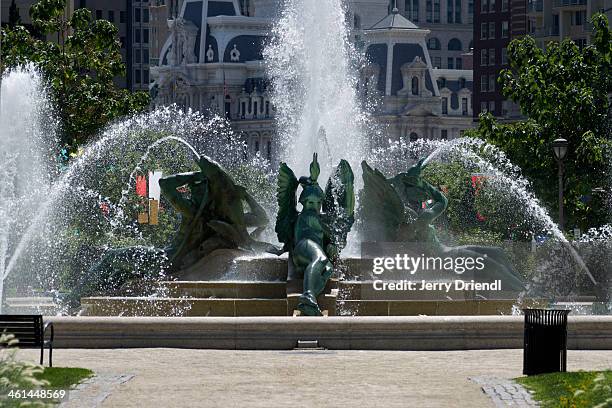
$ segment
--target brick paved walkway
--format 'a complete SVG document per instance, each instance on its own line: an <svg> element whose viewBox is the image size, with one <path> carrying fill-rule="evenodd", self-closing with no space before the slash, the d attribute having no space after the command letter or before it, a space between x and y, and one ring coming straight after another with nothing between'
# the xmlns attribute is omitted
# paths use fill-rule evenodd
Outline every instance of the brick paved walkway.
<svg viewBox="0 0 612 408"><path fill-rule="evenodd" d="M490 397L496 408L516 407L521 408L531 408L540 406L533 399L531 394L521 385L510 379L502 379L495 377L474 377L470 379L480 385L484 393Z"/></svg>

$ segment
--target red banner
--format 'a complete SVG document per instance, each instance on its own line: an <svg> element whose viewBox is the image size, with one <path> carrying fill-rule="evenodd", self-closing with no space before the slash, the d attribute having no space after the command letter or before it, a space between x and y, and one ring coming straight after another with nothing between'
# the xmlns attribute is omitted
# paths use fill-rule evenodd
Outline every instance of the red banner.
<svg viewBox="0 0 612 408"><path fill-rule="evenodd" d="M136 179L136 194L141 197L147 197L147 181L145 176L137 176Z"/></svg>

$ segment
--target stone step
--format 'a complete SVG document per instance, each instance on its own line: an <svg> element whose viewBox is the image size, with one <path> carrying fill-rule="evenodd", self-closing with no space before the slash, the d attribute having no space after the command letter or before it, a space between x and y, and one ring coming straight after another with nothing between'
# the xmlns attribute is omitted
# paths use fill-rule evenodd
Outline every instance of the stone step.
<svg viewBox="0 0 612 408"><path fill-rule="evenodd" d="M173 297L216 298L222 299L229 298L249 299L253 298L264 299L284 299L286 296L286 289L287 283L284 281L253 281L249 282L245 281L166 281L160 283L161 287L168 292L162 292L164 296Z"/></svg>
<svg viewBox="0 0 612 408"><path fill-rule="evenodd" d="M407 291L402 290L394 291L387 290L378 292L374 290L374 281L346 280L342 280L337 283L340 298L347 300L386 300L477 300L483 300L491 298L505 300L516 299L517 295L516 292L494 292L491 297L490 293L476 291L458 290L451 289L450 291L443 290ZM415 286L421 287L419 281Z"/></svg>
<svg viewBox="0 0 612 408"><path fill-rule="evenodd" d="M302 293L303 289L303 279L299 279L291 281L178 281L164 281L159 283L162 289L160 295L164 297L171 297L218 298L233 298L248 299L252 298L271 299L285 299L288 294ZM331 293L332 290L338 287L338 282L334 279L330 279L327 283L324 293Z"/></svg>
<svg viewBox="0 0 612 408"><path fill-rule="evenodd" d="M297 306L299 295L294 295L281 299L249 299L227 298L173 298L129 297L90 297L81 299L82 315L89 316L216 316L236 317L241 316L293 316L293 311ZM319 300L322 309L328 310L328 315L333 316L335 312L336 298L331 295L322 295Z"/></svg>
<svg viewBox="0 0 612 408"><path fill-rule="evenodd" d="M35 296L31 297L9 297L5 299L5 306L4 313L11 314L33 314L54 315L58 314L61 310L60 306L54 302L52 297L40 297Z"/></svg>
<svg viewBox="0 0 612 408"><path fill-rule="evenodd" d="M336 312L337 298L332 294L325 294L317 297L317 303L322 311L328 310L328 316L335 316ZM297 310L297 306L299 301L300 294L288 294L287 297L288 308L289 312L288 315L293 315L293 311Z"/></svg>
<svg viewBox="0 0 612 408"><path fill-rule="evenodd" d="M287 257L278 257L270 254L265 256L254 256L245 251L225 249L215 251L188 268L178 272L177 278L181 280L206 281L221 280L232 280L237 281L241 280L262 281L278 281L287 279Z"/></svg>
<svg viewBox="0 0 612 408"><path fill-rule="evenodd" d="M299 294L303 293L303 287L304 283L303 279L297 279L293 280L287 281L286 286L286 296L293 294ZM338 288L339 281L334 278L328 280L324 289L323 293L328 294L332 293L333 290Z"/></svg>
<svg viewBox="0 0 612 408"><path fill-rule="evenodd" d="M512 315L513 307L517 304L517 300L338 300L336 308L337 315L344 316L416 316L420 315L439 316L482 315ZM548 302L541 300L530 300L523 303L520 307L546 307Z"/></svg>

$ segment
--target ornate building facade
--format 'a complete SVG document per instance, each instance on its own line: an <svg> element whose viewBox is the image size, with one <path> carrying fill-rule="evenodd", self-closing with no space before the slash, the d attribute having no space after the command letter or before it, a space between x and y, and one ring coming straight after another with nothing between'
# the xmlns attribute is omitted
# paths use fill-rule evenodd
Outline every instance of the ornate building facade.
<svg viewBox="0 0 612 408"><path fill-rule="evenodd" d="M472 70L434 68L426 43L430 30L420 28L405 18L395 8L390 14L364 32L367 59L370 63L361 82L367 82L366 92L374 92L383 96L381 104L376 114L378 120L389 125L389 134L397 139L412 141L422 138L431 139L450 139L459 137L464 130L473 127L472 117Z"/></svg>
<svg viewBox="0 0 612 408"><path fill-rule="evenodd" d="M272 136L274 131L273 112L267 86L262 58L264 42L271 27L271 18L275 10L273 1L203 0L185 0L180 4L177 17L168 21L169 37L161 50L159 66L152 69L153 80L152 89L155 105L165 105L175 103L187 109L217 112L230 120L235 131L243 135L252 152L259 152L265 157L272 158Z"/></svg>
<svg viewBox="0 0 612 408"><path fill-rule="evenodd" d="M243 135L251 152L273 159L274 116L262 54L267 34L271 31L273 18L280 8L277 0L179 0L176 16L168 20L168 37L161 49L158 66L151 68L152 83L151 90L155 105L177 104L187 109L216 112L228 118L236 132ZM394 137L423 138L451 138L459 136L461 131L472 126L471 96L472 70L434 69L425 40L430 30L418 28L395 10L388 14L388 0L378 0L373 2L353 1L348 12L375 15L367 11L375 5L380 17L362 32L365 50L370 62L362 74L364 97L376 95L382 102L375 116L381 122L389 125L389 131ZM360 5L369 9L359 9Z"/></svg>

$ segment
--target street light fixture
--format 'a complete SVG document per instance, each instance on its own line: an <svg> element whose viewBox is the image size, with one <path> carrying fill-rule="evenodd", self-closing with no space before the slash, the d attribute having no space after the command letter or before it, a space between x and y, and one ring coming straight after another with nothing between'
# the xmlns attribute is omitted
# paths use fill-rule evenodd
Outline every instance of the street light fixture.
<svg viewBox="0 0 612 408"><path fill-rule="evenodd" d="M568 141L562 138L558 138L553 141L552 146L554 154L558 164L558 172L559 216L559 228L563 233L564 227L564 220L563 201L564 185L563 181L564 169L564 161L567 155L568 147Z"/></svg>

